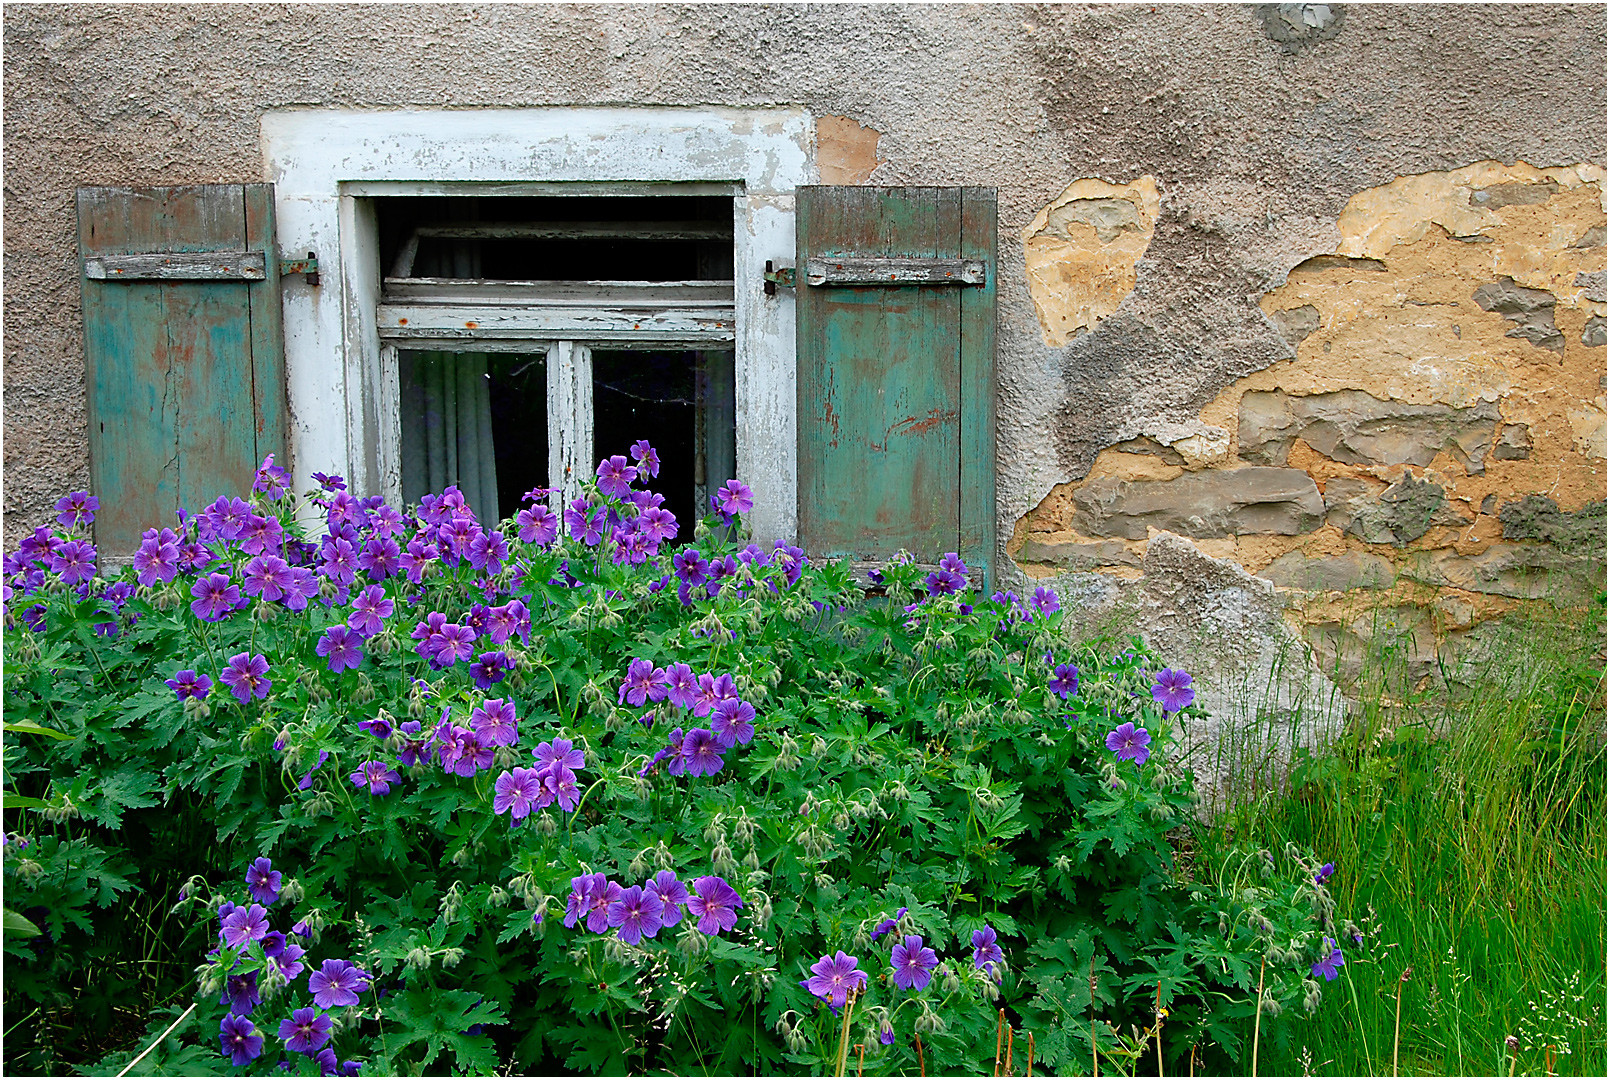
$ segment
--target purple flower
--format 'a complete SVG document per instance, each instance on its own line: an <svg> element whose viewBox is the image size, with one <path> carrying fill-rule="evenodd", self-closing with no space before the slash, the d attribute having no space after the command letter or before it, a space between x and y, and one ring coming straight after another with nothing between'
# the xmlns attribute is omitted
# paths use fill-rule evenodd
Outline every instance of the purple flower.
<svg viewBox="0 0 1610 1080"><path fill-rule="evenodd" d="M899 921L910 910L902 905L893 917L880 922L874 929L871 935L871 940L876 940L895 929Z"/></svg>
<svg viewBox="0 0 1610 1080"><path fill-rule="evenodd" d="M369 989L369 977L366 972L347 961L336 959L325 959L320 970L310 974L308 988L313 995L315 1005L322 1009L357 1004L361 993Z"/></svg>
<svg viewBox="0 0 1610 1080"><path fill-rule="evenodd" d="M1156 674L1152 694L1154 700L1161 705L1165 712L1176 712L1191 704L1195 696L1195 690L1191 688L1192 677L1184 671L1165 668Z"/></svg>
<svg viewBox="0 0 1610 1080"><path fill-rule="evenodd" d="M811 994L824 1000L835 1009L844 1007L850 993L864 990L868 981L868 973L858 970L858 959L839 950L834 956L824 956L810 967L813 976L800 982Z"/></svg>
<svg viewBox="0 0 1610 1080"><path fill-rule="evenodd" d="M1047 617L1059 611L1061 607L1060 602L1055 592L1048 587L1042 586L1036 589L1029 603L1043 615Z"/></svg>
<svg viewBox="0 0 1610 1080"><path fill-rule="evenodd" d="M390 721L384 715L358 722L358 728L380 740L388 739L392 733L392 726Z"/></svg>
<svg viewBox="0 0 1610 1080"><path fill-rule="evenodd" d="M694 728L685 737L682 749L685 765L686 774L693 777L716 774L723 766L722 747L714 733L704 728Z"/></svg>
<svg viewBox="0 0 1610 1080"><path fill-rule="evenodd" d="M428 733L421 737L421 723L415 720L402 723L398 730L403 740L398 759L404 767L411 767L428 758L432 735Z"/></svg>
<svg viewBox="0 0 1610 1080"><path fill-rule="evenodd" d="M585 768L585 758L583 752L575 748L571 740L556 737L551 743L546 741L540 743L533 749L533 757L543 766L551 764L560 764L572 770L579 770Z"/></svg>
<svg viewBox="0 0 1610 1080"><path fill-rule="evenodd" d="M737 918L736 909L744 906L741 896L720 876L705 876L695 879L693 886L693 896L686 901L689 914L697 918L697 930L713 937L724 930L731 930L736 924Z"/></svg>
<svg viewBox="0 0 1610 1080"><path fill-rule="evenodd" d="M620 884L610 881L602 874L594 874L593 879L593 888L589 895L586 928L593 933L601 933L609 927L609 908L625 891Z"/></svg>
<svg viewBox="0 0 1610 1080"><path fill-rule="evenodd" d="M635 945L644 937L655 937L663 924L662 918L664 905L659 896L638 886L634 886L622 890L617 898L609 903L607 910L608 926L617 927L617 937L628 944Z"/></svg>
<svg viewBox="0 0 1610 1080"><path fill-rule="evenodd" d="M927 574L926 583L928 592L933 595L948 595L956 593L965 588L967 584L966 578L963 574L945 569L941 569Z"/></svg>
<svg viewBox="0 0 1610 1080"><path fill-rule="evenodd" d="M372 578L383 580L396 574L402 569L401 550L397 541L388 536L376 535L368 539L358 557L358 566ZM395 514L396 510L386 507L382 509Z"/></svg>
<svg viewBox="0 0 1610 1080"><path fill-rule="evenodd" d="M470 667L470 671L477 688L483 690L489 689L504 678L514 666L504 651L482 652Z"/></svg>
<svg viewBox="0 0 1610 1080"><path fill-rule="evenodd" d="M637 479L638 471L636 467L628 464L625 456L615 455L599 462L596 473L599 491L609 497L619 499L626 497L630 489L630 485Z"/></svg>
<svg viewBox="0 0 1610 1080"><path fill-rule="evenodd" d="M681 907L689 901L690 895L685 885L679 881L671 870L661 870L644 885L645 892L656 896L662 903L661 926L667 928L677 925L682 917Z"/></svg>
<svg viewBox="0 0 1610 1080"><path fill-rule="evenodd" d="M305 949L296 943L286 942L273 952L269 951L267 939L265 938L264 946L266 955L275 963L284 979L288 982L299 976L304 969L301 958L306 955ZM278 936L283 939L283 935L269 935L270 937Z"/></svg>
<svg viewBox="0 0 1610 1080"><path fill-rule="evenodd" d="M87 540L76 540L60 544L47 553L46 560L50 571L59 575L64 584L74 585L90 580L95 574L96 548Z"/></svg>
<svg viewBox="0 0 1610 1080"><path fill-rule="evenodd" d="M1314 880L1317 885L1326 885L1336 869L1334 863L1326 862L1322 867L1315 875Z"/></svg>
<svg viewBox="0 0 1610 1080"><path fill-rule="evenodd" d="M687 548L675 555L671 561L678 578L687 585L696 587L705 583L709 566L708 562L696 548Z"/></svg>
<svg viewBox="0 0 1610 1080"><path fill-rule="evenodd" d="M1076 693L1078 686L1078 668L1072 664L1060 664L1054 670L1053 676L1048 685L1050 690L1063 700Z"/></svg>
<svg viewBox="0 0 1610 1080"><path fill-rule="evenodd" d="M664 678L667 689L665 695L666 699L679 708L692 708L697 684L691 668L685 663L677 662L664 670Z"/></svg>
<svg viewBox="0 0 1610 1080"><path fill-rule="evenodd" d="M517 721L514 702L501 699L488 699L471 711L470 723L483 744L490 746L513 746L517 741Z"/></svg>
<svg viewBox="0 0 1610 1080"><path fill-rule="evenodd" d="M1148 746L1152 736L1143 728L1137 729L1133 723L1127 721L1108 734L1106 738L1106 746L1120 760L1133 760L1138 764L1144 764L1150 753Z"/></svg>
<svg viewBox="0 0 1610 1080"><path fill-rule="evenodd" d="M281 872L273 869L271 862L267 857L258 857L246 871L245 881L254 900L265 905L271 905L278 900L282 876Z"/></svg>
<svg viewBox="0 0 1610 1080"><path fill-rule="evenodd" d="M640 440L633 443L629 451L634 461L638 462L639 472L650 477L658 477L660 469L660 463L657 453L647 440Z"/></svg>
<svg viewBox="0 0 1610 1080"><path fill-rule="evenodd" d="M726 482L712 498L712 504L721 512L728 515L747 515L753 508L753 495L751 489L745 484L735 479Z"/></svg>
<svg viewBox="0 0 1610 1080"><path fill-rule="evenodd" d="M223 917L221 935L228 947L240 949L249 941L261 940L268 931L267 911L265 907L255 903L248 907L244 906L234 908Z"/></svg>
<svg viewBox="0 0 1610 1080"><path fill-rule="evenodd" d="M572 891L568 899L566 912L562 924L567 928L573 928L577 921L585 917L590 910L592 897L595 887L602 888L606 877L602 874L576 876L572 878Z"/></svg>
<svg viewBox="0 0 1610 1080"><path fill-rule="evenodd" d="M892 949L890 961L894 970L893 981L898 987L908 990L921 990L927 986L938 963L936 952L924 946L922 937L915 935L908 935Z"/></svg>
<svg viewBox="0 0 1610 1080"><path fill-rule="evenodd" d="M99 508L98 499L86 492L72 492L58 500L55 505L57 523L67 529L80 524L88 525L94 521L95 513Z"/></svg>
<svg viewBox="0 0 1610 1080"><path fill-rule="evenodd" d="M304 1007L293 1012L290 1018L281 1021L277 1034L285 1043L288 1050L305 1054L312 1055L329 1040L333 1024L329 1017L309 1007Z"/></svg>
<svg viewBox="0 0 1610 1080"><path fill-rule="evenodd" d="M390 784L401 782L399 774L384 761L372 760L364 763L348 777L350 781L355 787L361 788L367 785L371 794L384 796L390 793Z"/></svg>
<svg viewBox="0 0 1610 1080"><path fill-rule="evenodd" d="M186 698L204 699L209 695L213 684L211 678L192 669L183 669L176 673L173 679L165 680L166 684L175 692L177 699L182 701Z"/></svg>
<svg viewBox="0 0 1610 1080"><path fill-rule="evenodd" d="M248 561L243 568L243 588L246 595L260 596L267 601L280 601L290 592L296 580L292 569L285 560L275 555L261 554Z"/></svg>
<svg viewBox="0 0 1610 1080"><path fill-rule="evenodd" d="M233 974L226 978L220 1004L229 1004L233 1014L240 1016L249 1016L257 1003L261 1003L261 994L257 986L259 972L253 971L245 974Z"/></svg>
<svg viewBox="0 0 1610 1080"><path fill-rule="evenodd" d="M575 774L570 768L561 763L554 763L536 769L544 788L544 795L538 806L545 806L556 800L563 812L574 812L579 805L580 793Z"/></svg>
<svg viewBox="0 0 1610 1080"><path fill-rule="evenodd" d="M242 1067L261 1055L264 1040L251 1021L242 1015L229 1014L220 1021L220 1040L223 1054L229 1057L233 1066Z"/></svg>
<svg viewBox="0 0 1610 1080"><path fill-rule="evenodd" d="M240 589L232 584L228 575L221 573L212 573L203 578L198 577L191 589L191 594L194 598L190 606L196 617L208 622L216 622L232 611L241 598Z"/></svg>
<svg viewBox="0 0 1610 1080"><path fill-rule="evenodd" d="M516 516L517 535L522 542L539 546L548 546L558 535L558 518L548 507L537 506L520 510Z"/></svg>
<svg viewBox="0 0 1610 1080"><path fill-rule="evenodd" d="M1342 952L1333 939L1326 937L1324 941L1324 946L1330 949L1329 953L1311 965L1312 975L1317 978L1322 975L1326 982L1334 980L1338 974L1338 968L1345 963Z"/></svg>
<svg viewBox="0 0 1610 1080"><path fill-rule="evenodd" d="M640 530L648 543L657 547L658 544L674 540L678 532L678 525L674 513L659 507L650 507L642 512L638 520Z"/></svg>
<svg viewBox="0 0 1610 1080"><path fill-rule="evenodd" d="M149 587L159 580L165 583L172 581L179 571L180 552L177 534L170 529L164 528L159 532L155 529L147 530L137 551L131 560L140 584Z"/></svg>
<svg viewBox="0 0 1610 1080"><path fill-rule="evenodd" d="M747 745L753 738L755 731L754 725L755 711L752 705L739 699L725 699L718 703L713 710L711 718L711 728L721 747L725 749L738 745Z"/></svg>
<svg viewBox="0 0 1610 1080"><path fill-rule="evenodd" d="M395 608L394 601L386 596L381 586L367 586L352 604L352 611L347 620L347 626L360 634L366 639L379 633L383 626L382 620L391 616Z"/></svg>
<svg viewBox="0 0 1610 1080"><path fill-rule="evenodd" d="M695 715L701 717L710 715L721 701L738 698L735 682L730 675L715 676L709 673L698 676L692 709Z"/></svg>
<svg viewBox="0 0 1610 1080"><path fill-rule="evenodd" d="M570 503L564 514L564 521L573 538L578 539L588 546L594 546L600 543L605 515L602 507L594 508L583 498L577 498Z"/></svg>
<svg viewBox="0 0 1610 1080"><path fill-rule="evenodd" d="M996 931L987 925L972 932L971 939L974 951L974 960L975 968L983 969L992 976L996 976L996 965L1004 963L1004 955L997 941Z"/></svg>
<svg viewBox="0 0 1610 1080"><path fill-rule="evenodd" d="M490 576L495 576L501 572L508 557L509 551L506 539L500 532L488 531L477 535L469 544L468 555L472 567Z"/></svg>
<svg viewBox="0 0 1610 1080"><path fill-rule="evenodd" d="M325 763L329 755L327 751L320 750L319 754L315 765L307 771L298 783L298 790L307 790L311 788L312 784L312 777L314 772Z"/></svg>
<svg viewBox="0 0 1610 1080"><path fill-rule="evenodd" d="M277 500L286 494L290 486L290 478L284 469L274 464L274 454L268 454L254 476L252 488L254 492L265 494L271 500Z"/></svg>
<svg viewBox="0 0 1610 1080"><path fill-rule="evenodd" d="M220 681L229 686L233 694L241 704L247 704L253 697L266 698L272 683L266 676L270 666L262 654L249 654L242 652L231 657L220 676Z"/></svg>
<svg viewBox="0 0 1610 1080"><path fill-rule="evenodd" d="M886 1017L880 1022L879 1041L881 1045L893 1045L895 1040L895 1032L893 1026Z"/></svg>
<svg viewBox="0 0 1610 1080"><path fill-rule="evenodd" d="M518 767L511 771L504 771L494 783L495 793L493 807L495 815L510 812L513 823L520 823L532 810L543 793L544 785L537 769Z"/></svg>
<svg viewBox="0 0 1610 1080"><path fill-rule="evenodd" d="M313 472L312 478L321 485L324 491L329 492L345 490L347 485L344 478L336 474L327 475L321 472Z"/></svg>
<svg viewBox="0 0 1610 1080"><path fill-rule="evenodd" d="M315 651L318 655L328 657L328 667L332 672L339 673L345 670L358 668L363 661L362 636L347 625L339 625L327 628L315 645Z"/></svg>

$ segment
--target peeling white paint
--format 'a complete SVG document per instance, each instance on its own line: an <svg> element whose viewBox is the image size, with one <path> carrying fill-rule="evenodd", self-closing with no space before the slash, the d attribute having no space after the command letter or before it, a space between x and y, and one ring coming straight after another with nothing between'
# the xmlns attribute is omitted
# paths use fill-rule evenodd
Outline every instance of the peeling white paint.
<svg viewBox="0 0 1610 1080"><path fill-rule="evenodd" d="M792 266L794 253L794 189L815 179L812 118L801 109L549 108L545 109L407 111L294 111L265 113L260 127L265 177L274 183L281 249L288 253L319 252L323 283L315 288L289 281L283 297L292 469L298 488L312 486L312 470L343 469L356 492L383 492L395 483L397 449L387 416L394 414L373 319L378 287L373 222L362 213L364 198L386 189L417 194L466 183L485 184L484 194L533 194L524 184L576 184L578 193L598 194L600 185L660 182L727 185L735 192L737 476L760 494L752 523L758 538L794 537L797 529L794 300L785 290L767 298L761 287L765 261Z"/></svg>

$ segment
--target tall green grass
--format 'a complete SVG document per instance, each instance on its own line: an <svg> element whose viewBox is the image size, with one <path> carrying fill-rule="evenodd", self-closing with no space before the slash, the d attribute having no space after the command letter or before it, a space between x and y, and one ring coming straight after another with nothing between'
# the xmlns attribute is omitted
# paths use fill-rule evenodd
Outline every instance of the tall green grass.
<svg viewBox="0 0 1610 1080"><path fill-rule="evenodd" d="M1391 1075L1396 997L1403 973L1398 1067L1401 1074L1606 1075L1606 721L1603 605L1589 613L1552 610L1487 625L1466 660L1414 682L1387 635L1364 667L1357 709L1342 736L1317 754L1300 753L1289 784L1243 800L1204 829L1199 838L1206 866L1235 839L1273 848L1295 841L1338 866L1330 885L1340 913L1358 920L1364 942L1342 941L1347 963L1311 1019L1298 1023L1291 1047L1264 1047L1259 1068L1264 1075Z"/></svg>

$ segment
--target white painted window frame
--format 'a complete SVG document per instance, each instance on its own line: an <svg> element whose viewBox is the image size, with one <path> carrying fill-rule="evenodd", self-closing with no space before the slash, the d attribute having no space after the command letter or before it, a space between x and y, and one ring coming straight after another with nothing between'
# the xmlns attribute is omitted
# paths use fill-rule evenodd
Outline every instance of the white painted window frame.
<svg viewBox="0 0 1610 1080"><path fill-rule="evenodd" d="M314 110L265 113L261 121L265 176L274 185L280 250L288 255L317 252L322 283L314 288L290 277L283 292L291 467L299 489L312 485L312 471L342 470L355 492L400 496L396 365L383 356L376 324L381 278L373 198L384 195L638 195L670 183L684 194L728 194L734 198L735 359L737 476L757 493L752 522L757 539L797 535L797 474L794 300L788 289L766 297L762 277L765 262L794 263L794 189L816 180L810 114L787 109L551 108L541 109L359 112ZM591 441L572 429L577 451Z"/></svg>

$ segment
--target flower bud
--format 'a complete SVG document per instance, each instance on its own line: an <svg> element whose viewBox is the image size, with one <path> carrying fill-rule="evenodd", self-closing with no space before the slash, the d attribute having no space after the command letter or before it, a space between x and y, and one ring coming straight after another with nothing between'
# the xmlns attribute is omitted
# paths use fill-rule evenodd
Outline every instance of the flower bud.
<svg viewBox="0 0 1610 1080"><path fill-rule="evenodd" d="M302 901L305 896L305 889L298 879L290 878L283 882L281 890L281 898L288 903L293 905Z"/></svg>
<svg viewBox="0 0 1610 1080"><path fill-rule="evenodd" d="M432 957L430 952L422 946L416 946L407 953L404 959L404 966L411 970L428 970L432 964Z"/></svg>
<svg viewBox="0 0 1610 1080"><path fill-rule="evenodd" d="M944 993L948 994L953 993L961 987L961 981L950 964L947 962L941 966L941 987Z"/></svg>
<svg viewBox="0 0 1610 1080"><path fill-rule="evenodd" d="M546 837L552 837L558 830L558 825L551 813L545 810L538 818L536 824L537 832Z"/></svg>
<svg viewBox="0 0 1610 1080"><path fill-rule="evenodd" d="M442 951L442 961L445 967L450 968L455 968L462 960L466 954L466 949L455 947L451 947Z"/></svg>
<svg viewBox="0 0 1610 1080"><path fill-rule="evenodd" d="M628 866L628 875L633 879L647 878L649 865L646 857L650 849L645 849L634 856Z"/></svg>

